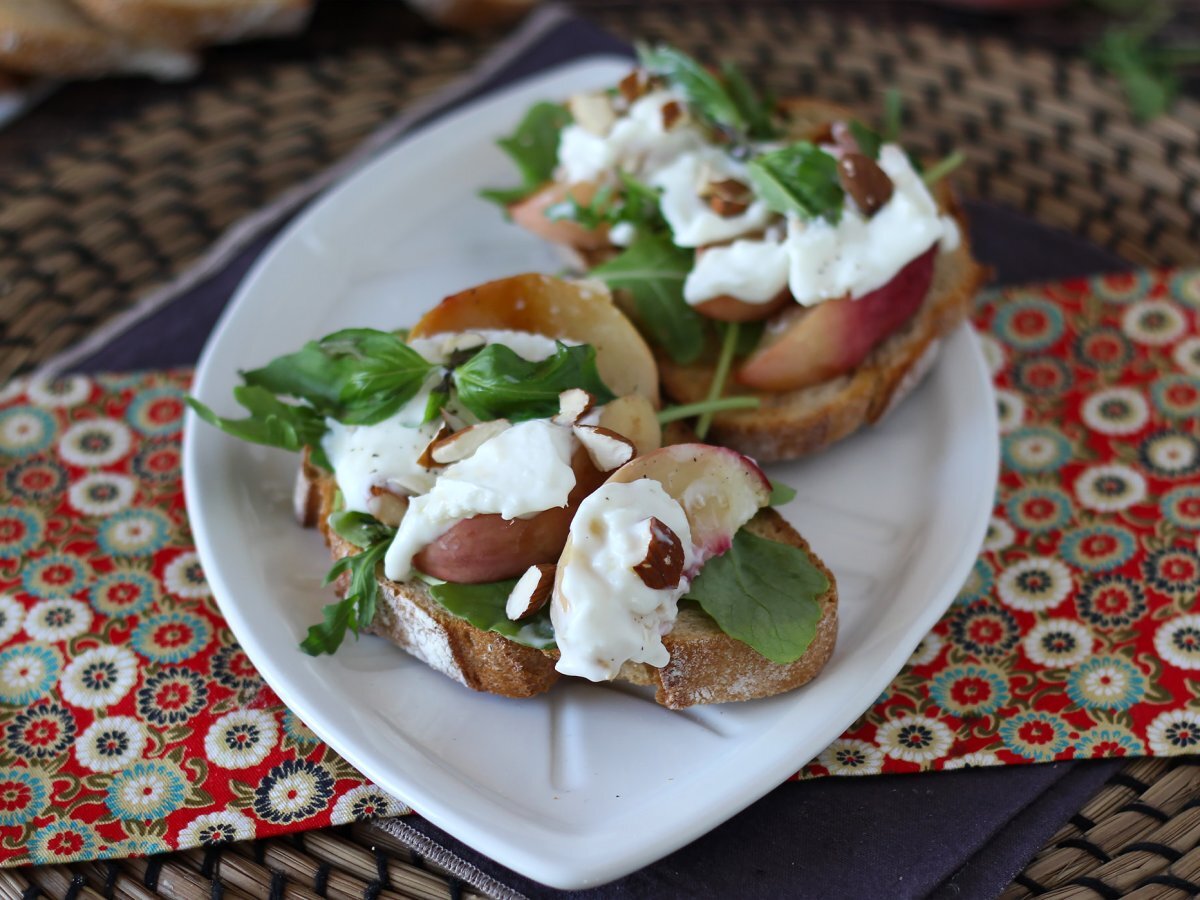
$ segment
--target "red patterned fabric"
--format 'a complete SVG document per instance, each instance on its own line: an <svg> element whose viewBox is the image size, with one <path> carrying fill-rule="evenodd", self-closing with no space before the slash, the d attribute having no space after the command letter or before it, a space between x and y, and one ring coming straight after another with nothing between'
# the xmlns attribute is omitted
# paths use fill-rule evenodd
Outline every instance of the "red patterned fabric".
<svg viewBox="0 0 1200 900"><path fill-rule="evenodd" d="M1200 616L1195 609L1200 587L1200 273L1163 271L987 294L977 316L996 378L1003 435L1003 471L987 545L959 598L883 696L843 737L805 768L801 776L895 772L1079 758L1183 753L1200 751ZM202 576L188 531L179 476L179 430L189 372L16 382L0 393L0 865L145 854L321 826L406 809L365 780L325 746L266 689L224 623Z"/></svg>

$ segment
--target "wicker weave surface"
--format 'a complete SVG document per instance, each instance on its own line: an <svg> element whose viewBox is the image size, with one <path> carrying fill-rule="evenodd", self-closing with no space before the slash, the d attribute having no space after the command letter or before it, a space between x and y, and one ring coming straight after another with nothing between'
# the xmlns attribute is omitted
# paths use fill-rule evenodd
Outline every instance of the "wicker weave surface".
<svg viewBox="0 0 1200 900"><path fill-rule="evenodd" d="M0 182L0 379L32 367L90 332L184 270L230 225L336 161L378 126L467 69L493 38L460 38L353 50L306 63L284 63L141 110L101 134L75 142ZM1144 127L1131 121L1114 86L1085 67L995 41L963 39L920 24L891 28L775 6L704 5L704 16L688 15L688 6L613 4L589 10L602 25L625 37L669 40L705 58L732 57L781 94L813 94L874 111L884 88L895 84L906 94L906 141L931 154L964 147L971 158L958 180L966 194L1008 204L1052 225L1075 231L1137 263L1178 264L1200 260L1200 104L1185 100L1172 114ZM146 859L0 872L0 897L23 897L35 886L49 896L227 898L272 896L415 897L473 896L470 887L434 872L419 857L369 825L233 846L219 855L193 851ZM1183 897L1200 895L1200 769L1185 760L1135 760L1059 832L1010 887L1005 897Z"/></svg>

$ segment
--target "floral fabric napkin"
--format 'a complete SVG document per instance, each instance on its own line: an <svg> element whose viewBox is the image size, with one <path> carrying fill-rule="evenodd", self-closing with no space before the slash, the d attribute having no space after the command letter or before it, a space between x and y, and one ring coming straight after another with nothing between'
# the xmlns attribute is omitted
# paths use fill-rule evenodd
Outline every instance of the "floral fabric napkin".
<svg viewBox="0 0 1200 900"><path fill-rule="evenodd" d="M1200 745L1200 705L1193 686L1200 668L1200 439L1200 272L1137 273L989 293L976 315L998 388L1004 456L996 509L983 553L961 595L887 691L849 731L803 770L802 777L897 772L1085 758L1195 752ZM183 402L189 371L13 382L0 395L0 865L154 853L407 811L356 773L284 708L260 679L223 621L198 565L184 511L179 465Z"/></svg>

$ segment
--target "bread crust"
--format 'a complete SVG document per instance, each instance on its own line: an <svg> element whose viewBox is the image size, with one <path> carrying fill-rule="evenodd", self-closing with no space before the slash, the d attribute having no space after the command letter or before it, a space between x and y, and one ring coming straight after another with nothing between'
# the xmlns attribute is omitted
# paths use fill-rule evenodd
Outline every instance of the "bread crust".
<svg viewBox="0 0 1200 900"><path fill-rule="evenodd" d="M764 509L746 527L757 535L798 546L828 578L830 587L818 600L821 612L814 641L799 660L787 665L775 664L745 644L723 633L706 613L692 603L682 606L674 629L662 639L672 659L661 670L644 664L625 664L616 680L655 687L657 703L676 710L694 705L761 698L794 689L808 682L821 670L833 652L837 630L837 591L835 578L800 535L773 509ZM542 651L516 643L496 633L483 631L456 617L435 601L421 581L393 582L378 574L380 596L375 617L367 630L389 640L438 671L472 689L520 699L548 691L561 677L554 667L558 651ZM295 509L302 526L319 528L335 560L359 551L327 527L337 488L332 478L309 461L306 455L298 474ZM333 584L339 596L346 594L349 577L344 574Z"/></svg>

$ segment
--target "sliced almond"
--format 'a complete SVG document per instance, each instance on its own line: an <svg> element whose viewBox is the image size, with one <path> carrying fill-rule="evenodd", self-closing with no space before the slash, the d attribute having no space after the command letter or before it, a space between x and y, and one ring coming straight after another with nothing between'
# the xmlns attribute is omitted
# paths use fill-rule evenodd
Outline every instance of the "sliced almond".
<svg viewBox="0 0 1200 900"><path fill-rule="evenodd" d="M731 217L744 213L753 202L754 196L752 189L744 183L732 178L709 181L701 193L701 197L707 200L709 207L721 217Z"/></svg>
<svg viewBox="0 0 1200 900"><path fill-rule="evenodd" d="M672 100L666 103L661 107L662 125L664 131L669 131L677 124L681 121L685 113L683 106L678 101Z"/></svg>
<svg viewBox="0 0 1200 900"><path fill-rule="evenodd" d="M572 388L559 393L559 412L551 419L555 424L567 426L575 424L582 417L592 410L595 404L595 397L587 391L580 388Z"/></svg>
<svg viewBox="0 0 1200 900"><path fill-rule="evenodd" d="M567 105L575 124L592 134L602 137L606 136L617 118L610 99L602 94L576 94L569 99Z"/></svg>
<svg viewBox="0 0 1200 900"><path fill-rule="evenodd" d="M505 610L506 616L511 620L516 621L532 615L542 608L550 599L555 579L555 566L551 564L537 564L528 568L519 579L507 598Z"/></svg>
<svg viewBox="0 0 1200 900"><path fill-rule="evenodd" d="M435 468L439 466L439 463L433 459L432 452L435 445L440 441L444 440L454 433L454 429L444 420L433 437L419 456L416 461L418 465L424 468Z"/></svg>
<svg viewBox="0 0 1200 900"><path fill-rule="evenodd" d="M428 448L430 456L436 464L447 465L466 459L472 455L486 442L509 428L511 424L507 419L498 419L470 426L440 439L435 439Z"/></svg>
<svg viewBox="0 0 1200 900"><path fill-rule="evenodd" d="M398 495L381 486L374 486L370 489L371 497L367 504L368 511L383 524L394 528L399 526L400 522L407 510L408 502L407 498Z"/></svg>
<svg viewBox="0 0 1200 900"><path fill-rule="evenodd" d="M443 407L439 410L439 414L444 424L448 426L451 431L458 431L466 428L468 423L464 419Z"/></svg>
<svg viewBox="0 0 1200 900"><path fill-rule="evenodd" d="M648 540L646 556L641 562L633 566L633 570L648 588L658 590L677 587L681 581L685 558L681 540L671 528L654 516L648 520Z"/></svg>
<svg viewBox="0 0 1200 900"><path fill-rule="evenodd" d="M486 338L480 334L472 332L464 332L448 336L439 348L446 357L454 354L477 349L484 346L487 342Z"/></svg>
<svg viewBox="0 0 1200 900"><path fill-rule="evenodd" d="M860 152L846 152L839 158L837 165L838 176L843 188L852 198L864 216L870 217L889 201L894 191L894 186L890 178L874 160Z"/></svg>
<svg viewBox="0 0 1200 900"><path fill-rule="evenodd" d="M617 86L620 95L627 103L631 104L647 93L650 87L650 80L644 70L634 69L619 82Z"/></svg>
<svg viewBox="0 0 1200 900"><path fill-rule="evenodd" d="M573 431L587 453L594 466L601 472L607 472L618 468L631 460L637 454L633 441L610 429L599 426L575 425Z"/></svg>

